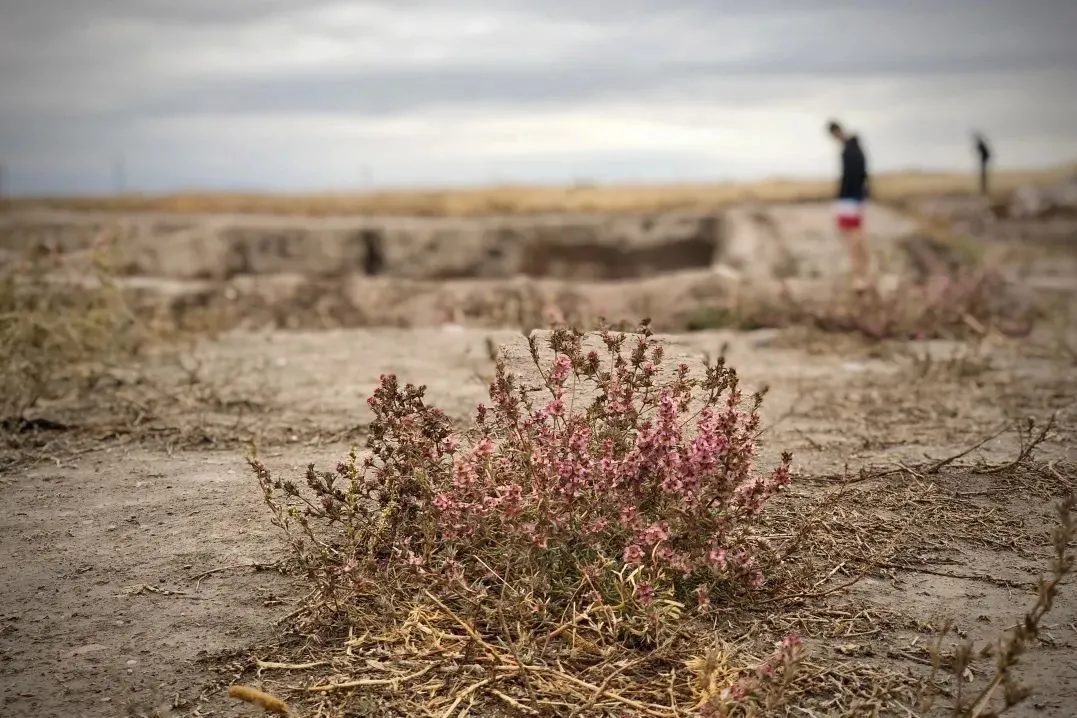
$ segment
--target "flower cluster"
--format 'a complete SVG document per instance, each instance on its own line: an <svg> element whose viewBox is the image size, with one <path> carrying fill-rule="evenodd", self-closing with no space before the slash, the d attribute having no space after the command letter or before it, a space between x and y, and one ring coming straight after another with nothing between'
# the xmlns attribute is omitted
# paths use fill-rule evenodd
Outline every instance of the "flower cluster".
<svg viewBox="0 0 1077 718"><path fill-rule="evenodd" d="M401 452L408 471L436 478L430 498L440 543L460 548L456 553L480 558L495 552L534 564L571 554L579 565L613 562L646 569L648 577L684 587L720 577L758 587L765 578L745 539L746 523L791 479L788 454L774 471L762 475L755 468L759 397L747 402L738 387L736 372L721 362L707 367L703 377L691 378L688 365L678 365L664 382L661 378L663 351L646 330L636 337L629 357L622 350L626 335L602 332L606 361L594 350L584 352L581 333L558 329L550 341L555 354L537 402L500 361L490 388L490 405L479 405L469 449L459 452L435 421L418 419L422 411L409 411L393 378L387 377L370 403L380 421L376 435L381 441L399 433L392 451L383 451L375 484L404 473ZM707 599L706 584L694 591L698 601ZM651 596L645 588L637 598L645 605ZM587 386L594 396L589 405L583 406ZM533 344L531 353L540 367L538 347ZM431 426L426 435L416 430L419 424Z"/></svg>
<svg viewBox="0 0 1077 718"><path fill-rule="evenodd" d="M761 396L744 397L735 372L719 360L694 376L687 365L665 366L663 348L645 325L636 336L603 332L595 348L584 350L584 334L566 329L554 330L549 341L552 357L542 359L537 341L531 340L531 354L542 380L540 386L526 386L498 360L488 403L477 406L473 429L459 433L444 413L424 402L424 387L402 386L394 375L384 375L368 403L375 416L370 428L370 457L360 462L355 452L332 472L319 473L309 466L305 479L315 498L307 500L292 482L273 481L263 469L259 475L269 502L276 489L304 504L278 520L299 522L333 578L346 584L401 570L471 581L489 578L494 566L522 567L534 580L530 588L551 597L557 588L587 583L601 595L646 608L665 596L706 608L719 582L757 588L765 579L748 529L769 498L790 483L790 457L787 453L774 470L762 474L755 467ZM336 538L317 534L313 521L335 529Z"/></svg>

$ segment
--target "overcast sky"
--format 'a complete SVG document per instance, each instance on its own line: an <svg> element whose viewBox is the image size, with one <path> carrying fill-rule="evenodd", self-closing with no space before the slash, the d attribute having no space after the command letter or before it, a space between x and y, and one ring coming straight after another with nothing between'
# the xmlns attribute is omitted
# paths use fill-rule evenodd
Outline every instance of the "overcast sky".
<svg viewBox="0 0 1077 718"><path fill-rule="evenodd" d="M9 193L110 192L117 181L116 158L122 157L126 190L163 191L187 188L320 191L395 185L450 185L501 182L652 181L828 175L836 171L836 149L823 132L824 121L834 115L861 133L873 169L972 169L970 130L986 131L1002 165L1041 166L1077 160L1077 4L1068 0L478 0L0 0L0 152Z"/></svg>

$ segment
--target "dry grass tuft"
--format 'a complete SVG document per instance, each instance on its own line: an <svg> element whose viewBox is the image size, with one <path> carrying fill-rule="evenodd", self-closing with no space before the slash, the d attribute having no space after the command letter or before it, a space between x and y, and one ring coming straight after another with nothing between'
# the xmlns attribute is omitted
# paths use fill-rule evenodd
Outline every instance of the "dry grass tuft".
<svg viewBox="0 0 1077 718"><path fill-rule="evenodd" d="M1009 284L997 273L991 270L965 267L955 273L936 275L922 285L906 279L888 291L856 294L843 288L795 294L783 288L776 296L743 297L735 306L700 306L678 318L684 329L694 331L724 328L747 330L804 326L827 332L855 335L874 341L892 339L908 340L981 338L994 334L1012 337L1024 337L1030 333L1039 315L1036 307L1020 299Z"/></svg>
<svg viewBox="0 0 1077 718"><path fill-rule="evenodd" d="M170 452L177 447L257 440L265 429L260 421L270 400L257 368L248 362L207 367L198 359L196 336L147 324L130 305L128 295L114 282L113 259L123 238L106 231L89 254L66 263L52 250L37 248L1 269L0 280L0 467L48 460L104 439L162 441Z"/></svg>
<svg viewBox="0 0 1077 718"><path fill-rule="evenodd" d="M142 327L129 310L120 290L112 283L108 248L112 237L102 236L83 282L57 281L53 273L59 262L54 254L38 250L5 268L0 279L0 416L6 430L16 433L32 426L30 414L42 404L75 393L86 393L110 366L129 359L140 351L146 338Z"/></svg>
<svg viewBox="0 0 1077 718"><path fill-rule="evenodd" d="M824 331L857 335L871 340L980 339L993 335L1026 337L1047 312L1004 276L997 258L989 257L984 245L956 232L940 219L921 218L921 231L902 240L898 246L904 258L895 285L881 286L870 292L856 293L839 286L828 287L812 286L796 292L785 284L768 294L761 292L742 295L734 305L704 303L680 317L687 331L721 328L751 329L808 326Z"/></svg>
<svg viewBox="0 0 1077 718"><path fill-rule="evenodd" d="M1032 329L1035 316L1034 310L1017 299L1011 289L1000 275L989 270L970 270L966 269L949 276L937 276L924 285L902 284L894 291L885 295L875 293L860 297L833 297L806 309L804 320L823 330L861 334L870 339L926 339L982 337L993 332L1008 336L1027 336Z"/></svg>

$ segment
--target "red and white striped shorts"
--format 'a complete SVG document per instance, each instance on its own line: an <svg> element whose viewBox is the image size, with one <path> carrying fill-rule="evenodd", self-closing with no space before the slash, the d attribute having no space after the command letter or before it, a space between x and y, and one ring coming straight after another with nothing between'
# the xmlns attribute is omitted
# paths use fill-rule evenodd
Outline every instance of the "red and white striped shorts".
<svg viewBox="0 0 1077 718"><path fill-rule="evenodd" d="M838 200L835 204L835 212L837 227L841 230L851 230L860 229L863 224L863 203L856 200L844 200Z"/></svg>

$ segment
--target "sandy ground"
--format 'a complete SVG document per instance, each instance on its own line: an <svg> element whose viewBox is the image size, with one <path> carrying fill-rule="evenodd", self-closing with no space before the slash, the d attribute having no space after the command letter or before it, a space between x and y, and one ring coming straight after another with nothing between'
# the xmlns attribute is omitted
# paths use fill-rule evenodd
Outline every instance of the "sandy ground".
<svg viewBox="0 0 1077 718"><path fill-rule="evenodd" d="M43 407L69 424L25 453L2 456L0 542L0 716L109 716L169 714L176 716L253 716L221 690L244 667L250 649L268 658L281 634L276 622L294 611L302 587L273 568L284 553L244 459L244 442L253 439L272 470L299 473L309 461L331 466L361 439L371 416L364 402L384 371L429 387L429 399L463 422L485 395L491 368L487 345L505 345L519 358L522 332L440 323L457 318L474 325L507 298L473 279L415 285L401 279L380 294L368 288L387 279L363 277L348 299L364 313L337 326L370 324L395 312L415 328L339 328L322 331L279 331L304 309L290 295L252 324L265 331L231 331L188 350L173 349L115 374L110 384L79 404ZM1077 362L1056 344L1060 330L1077 349L1073 322L1016 342L993 336L976 343L931 342L866 344L851 337L796 329L745 333L715 332L665 336L671 352L716 355L728 343L727 357L751 387L769 386L763 464L773 464L782 449L794 450L799 473L794 495L820 498L863 468L890 472L854 482L845 497L850 525L911 526L915 538L858 584L825 598L844 634L828 624L798 626L827 658L864 660L900 671L923 670L922 646L932 638L925 624L949 615L967 637L987 640L1015 622L1035 598L1034 579L1046 570L1052 502L1073 483L1077 464ZM732 210L723 216L738 232L727 235L718 257L726 275L713 267L623 284L566 280L549 290L638 312L705 300L686 277L703 274L745 284L779 272L833 283L845 267L842 252L825 231L826 207L816 206ZM1013 715L1067 717L1077 713L1077 590L1070 579L1048 619L1045 637L1023 661L1035 696ZM1013 270L1027 286L1058 294L1064 304L1074 297L1073 217L1035 223L998 222L981 231L1041 238L1052 253L1034 253ZM1018 436L1010 431L937 473L924 474L924 463L959 452L1024 416L1042 422L1056 411L1057 428L1019 472L978 473L974 461L1005 462L1019 452ZM471 291L488 294L474 317L447 305L446 298ZM210 283L227 301L259 274ZM895 214L881 251L916 225L912 218ZM140 276L158 291L171 280L183 295L193 279ZM288 249L273 259L266 281L283 281ZM511 311L492 324L521 324ZM321 326L315 312L298 327ZM302 299L313 307L324 296L307 294ZM310 273L297 272L297 284L311 283ZM407 304L428 289L426 304ZM967 222L983 222L974 207ZM850 579L838 569L833 584Z"/></svg>
<svg viewBox="0 0 1077 718"><path fill-rule="evenodd" d="M105 445L0 476L5 505L0 534L5 561L0 571L0 694L6 716L105 716L150 714L156 705L175 704L175 715L252 715L223 696L206 660L276 640L274 622L291 612L298 589L274 571L249 568L277 561L281 548L240 450L167 452L133 445ZM728 341L727 355L751 387L771 386L764 412L771 426L763 461L772 462L779 449L791 448L806 479L799 491L824 491L844 467L887 466L955 453L1013 417L1061 410L1060 429L1041 451L1042 460L1075 462L1077 369L1020 354L1012 344L986 349L976 358L960 345L934 344L879 352L853 342L836 345L795 332L762 332L746 334L713 333L668 337L673 352L717 354ZM364 399L385 370L428 385L431 400L462 420L485 394L488 340L523 347L521 334L449 329L417 331L381 330L227 336L200 349L208 374L241 360L262 368L262 390L274 399L266 416L296 427L296 441L261 449L273 469L297 472L310 460L330 465L348 449L301 439L369 421ZM910 475L895 475L863 486L892 496L915 495L914 486L922 482L951 497L962 491L985 492L968 500L983 508L986 525L1005 525L1013 545L965 539L921 550L932 555L923 569L966 576L962 579L888 569L837 595L836 602L860 602L899 617L909 627L946 613L973 637L987 637L1016 620L1034 596L1029 584L1046 566L1044 543L1053 491L1027 483L1000 492L990 478L959 470L920 481ZM1077 706L1077 629L1077 598L1069 584L1048 620L1050 639L1029 658L1036 697L1019 715L1069 716ZM1000 461L1015 451L1013 435L988 443L978 454ZM885 500L863 510L890 511Z"/></svg>
<svg viewBox="0 0 1077 718"><path fill-rule="evenodd" d="M57 279L81 281L93 276L86 263L95 253L105 257L141 313L162 322L199 330L273 327L291 329L380 326L429 326L450 322L496 327L545 326L550 312L590 325L599 316L615 321L652 317L656 326L672 332L687 326L702 303L732 311L747 303L776 298L786 283L817 296L848 271L847 253L834 231L830 203L813 203L742 205L719 210L658 214L557 214L535 217L435 218L307 218L235 215L192 216L91 214L53 211L26 211L0 216L0 260L34 250L56 253ZM868 208L867 222L880 273L901 273L909 263L902 243L922 230L917 215L879 204Z"/></svg>
<svg viewBox="0 0 1077 718"><path fill-rule="evenodd" d="M115 215L39 210L0 214L0 266L32 249L55 253L56 281L93 281L87 260L95 253L107 260L134 307L152 322L197 331L274 328L307 329L438 326L447 322L486 327L540 327L556 316L590 327L601 317L617 322L650 316L661 331L682 331L702 324L713 329L781 325L768 315L788 313L787 291L795 303L823 304L849 274L848 254L835 232L829 202L742 204L706 211L622 215L562 214L468 218L288 217L252 215ZM985 254L980 238L989 238L1004 254L1011 273L1023 272L1030 258L1013 257L1029 246L1060 250L1022 280L1042 288L1072 290L1077 267L1070 240L1077 232L1075 208L1049 217L995 217L977 197L912 201L899 208L874 202L867 210L867 234L883 287L894 287L915 265L910 247L917 242L946 243L966 254Z"/></svg>
<svg viewBox="0 0 1077 718"><path fill-rule="evenodd" d="M828 201L764 205L752 204L695 212L616 214L548 214L534 217L428 218L329 217L307 218L266 215L123 215L45 210L10 212L0 216L0 255L44 247L74 261L108 244L114 250L109 259L118 275L213 284L240 276L293 275L326 278L361 276L416 280L555 278L574 280L640 279L673 272L725 266L752 277L770 276L779 262L787 274L817 275L842 256L840 243L834 242L832 208ZM917 229L916 218L881 203L870 206L866 219L873 238L885 246Z"/></svg>

